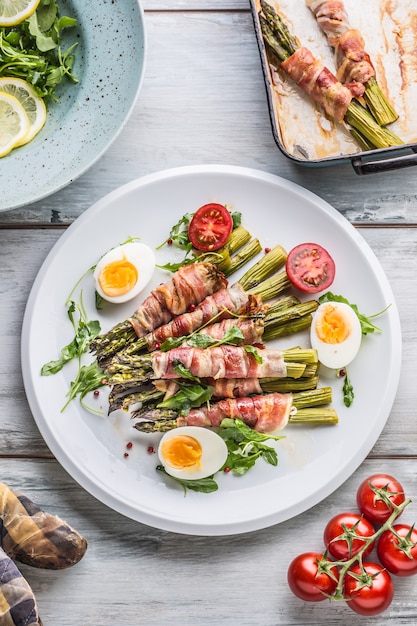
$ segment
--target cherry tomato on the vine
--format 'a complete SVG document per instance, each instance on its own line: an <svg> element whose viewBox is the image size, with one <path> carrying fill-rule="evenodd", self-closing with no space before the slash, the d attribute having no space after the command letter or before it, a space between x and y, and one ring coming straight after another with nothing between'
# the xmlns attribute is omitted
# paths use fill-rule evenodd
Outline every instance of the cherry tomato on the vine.
<svg viewBox="0 0 417 626"><path fill-rule="evenodd" d="M333 258L321 245L313 243L303 243L294 247L288 254L286 262L286 271L289 279L294 287L304 292L311 293L316 293L328 288L334 282L335 272L335 264Z"/></svg>
<svg viewBox="0 0 417 626"><path fill-rule="evenodd" d="M293 559L289 566L287 574L288 583L291 590L297 597L305 601L314 602L325 600L327 595L333 595L338 581L338 571L336 567L332 567L330 562L324 558L322 554L314 552L308 552L299 555Z"/></svg>
<svg viewBox="0 0 417 626"><path fill-rule="evenodd" d="M377 546L378 557L381 563L387 570L393 574L402 577L409 576L417 574L417 529L408 525L402 524L397 524L393 525L393 532L390 530L386 530L379 539Z"/></svg>
<svg viewBox="0 0 417 626"><path fill-rule="evenodd" d="M388 572L380 565L376 563L364 562L362 570L359 564L353 565L346 573L344 581L344 595L347 600L347 605L355 612L362 615L369 616L377 615L387 609L391 603L394 596L394 586L391 578Z"/></svg>
<svg viewBox="0 0 417 626"><path fill-rule="evenodd" d="M370 476L361 483L357 491L357 506L361 512L371 523L381 525L385 523L394 510L390 502L397 506L401 504L405 501L404 489L398 480L392 476L383 473Z"/></svg>
<svg viewBox="0 0 417 626"><path fill-rule="evenodd" d="M209 203L199 208L194 214L189 225L188 232L188 236L190 241L195 248L202 251L215 251L221 248L225 244L233 229L233 219L230 213L225 206L215 203Z"/></svg>
<svg viewBox="0 0 417 626"><path fill-rule="evenodd" d="M323 538L328 551L333 557L339 560L347 560L359 552L363 548L366 541L375 533L375 529L369 521L359 514L349 512L345 512L337 515L330 519L325 528ZM374 545L374 541L363 551L363 556L369 555Z"/></svg>

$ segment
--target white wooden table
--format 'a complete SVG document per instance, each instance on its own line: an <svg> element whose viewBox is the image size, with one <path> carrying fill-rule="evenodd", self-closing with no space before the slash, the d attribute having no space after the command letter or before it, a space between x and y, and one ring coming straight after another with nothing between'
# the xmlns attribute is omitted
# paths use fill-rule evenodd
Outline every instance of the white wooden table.
<svg viewBox="0 0 417 626"><path fill-rule="evenodd" d="M44 626L95 625L99 626L230 625L271 626L279 624L362 624L368 622L341 605L306 604L293 597L286 584L286 568L294 555L321 544L322 528L331 515L352 507L358 482L371 473L384 470L398 477L415 500L405 512L410 523L417 519L417 442L416 409L417 327L415 284L417 265L417 170L411 168L381 175L357 176L350 165L316 169L296 167L278 151L272 136L257 45L248 0L143 0L148 38L148 57L143 88L131 119L110 149L90 170L64 190L31 205L0 214L0 249L2 277L0 283L0 425L0 480L29 495L45 509L59 515L76 527L90 541L86 556L76 567L59 572L41 571L22 566L22 571L35 591ZM127 519L94 499L61 468L40 436L26 400L21 376L20 337L24 308L34 278L45 257L66 228L94 202L117 187L140 176L170 167L204 163L241 165L263 170L294 181L325 199L355 225L373 249L390 279L398 303L403 333L403 366L397 397L384 430L363 464L338 490L314 508L292 520L264 530L231 537L189 537L154 529ZM417 578L396 581L397 594L389 611L368 623L415 624L417 620Z"/></svg>

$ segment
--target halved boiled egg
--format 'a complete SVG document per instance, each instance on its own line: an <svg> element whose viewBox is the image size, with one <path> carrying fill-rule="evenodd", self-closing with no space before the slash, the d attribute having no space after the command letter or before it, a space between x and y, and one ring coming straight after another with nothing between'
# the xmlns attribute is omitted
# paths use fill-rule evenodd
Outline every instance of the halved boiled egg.
<svg viewBox="0 0 417 626"><path fill-rule="evenodd" d="M150 247L142 243L130 242L121 245L107 252L98 262L93 274L96 290L103 299L113 303L123 303L137 296L147 285L151 279L155 268L155 258L154 253Z"/></svg>
<svg viewBox="0 0 417 626"><path fill-rule="evenodd" d="M339 369L348 365L356 356L360 347L362 335L360 322L354 310L347 303L333 302L327 302L320 305L314 314L310 332L310 336L312 348L317 350L319 361L328 368Z"/></svg>
<svg viewBox="0 0 417 626"><path fill-rule="evenodd" d="M158 449L158 456L167 473L176 478L187 480L195 480L211 476L223 466L228 456L227 446L222 438L215 432L202 427L194 426L184 426L166 432L161 439Z"/></svg>

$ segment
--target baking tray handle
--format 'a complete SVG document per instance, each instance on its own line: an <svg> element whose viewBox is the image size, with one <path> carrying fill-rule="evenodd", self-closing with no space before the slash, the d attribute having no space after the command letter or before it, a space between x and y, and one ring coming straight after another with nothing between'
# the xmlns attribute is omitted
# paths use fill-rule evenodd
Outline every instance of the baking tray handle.
<svg viewBox="0 0 417 626"><path fill-rule="evenodd" d="M391 158L371 160L368 161L360 157L356 158L352 160L352 165L356 173L360 175L364 175L395 170L416 165L417 165L417 147L412 148L414 154L410 154L402 155Z"/></svg>

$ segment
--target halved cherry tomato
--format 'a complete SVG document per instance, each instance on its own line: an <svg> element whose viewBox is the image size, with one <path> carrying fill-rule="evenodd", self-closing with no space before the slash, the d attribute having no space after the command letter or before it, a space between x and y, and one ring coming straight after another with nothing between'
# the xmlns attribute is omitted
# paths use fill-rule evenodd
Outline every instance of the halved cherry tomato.
<svg viewBox="0 0 417 626"><path fill-rule="evenodd" d="M403 487L397 479L390 475L382 473L370 476L361 483L357 491L357 505L362 514L372 523L381 525L385 523L390 516L394 509L390 502L397 506L401 504L405 501L405 495Z"/></svg>
<svg viewBox="0 0 417 626"><path fill-rule="evenodd" d="M381 563L387 570L393 574L402 577L409 576L417 574L417 529L408 525L402 524L394 524L393 531L387 530L382 534L378 542L377 549L378 556Z"/></svg>
<svg viewBox="0 0 417 626"><path fill-rule="evenodd" d="M377 563L364 562L362 568L359 564L355 564L347 571L344 581L344 596L348 600L347 604L352 610L361 615L370 616L376 615L386 610L391 603L394 596L394 585L390 575L382 566Z"/></svg>
<svg viewBox="0 0 417 626"><path fill-rule="evenodd" d="M324 533L324 542L327 547L329 553L335 558L339 560L345 560L350 558L359 552L364 546L366 542L375 532L374 528L370 522L362 516L356 513L345 512L337 515L330 519L325 528ZM369 555L374 545L374 541L363 551L363 556Z"/></svg>
<svg viewBox="0 0 417 626"><path fill-rule="evenodd" d="M335 264L333 259L329 253L321 246L315 243L303 243L294 247L288 254L286 262L286 271L289 279L294 287L304 292L311 293L316 293L324 290L330 287L334 280L335 274Z"/></svg>
<svg viewBox="0 0 417 626"><path fill-rule="evenodd" d="M199 208L192 217L188 230L188 236L191 243L196 249L204 251L214 251L219 249L225 244L231 233L233 228L233 219L230 213L225 206L215 203L209 203Z"/></svg>
<svg viewBox="0 0 417 626"><path fill-rule="evenodd" d="M294 595L305 601L314 602L325 600L327 596L332 595L336 588L338 580L338 571L337 567L332 567L331 562L324 558L322 554L312 552L308 552L299 555L293 559L288 568L287 577L289 586Z"/></svg>

